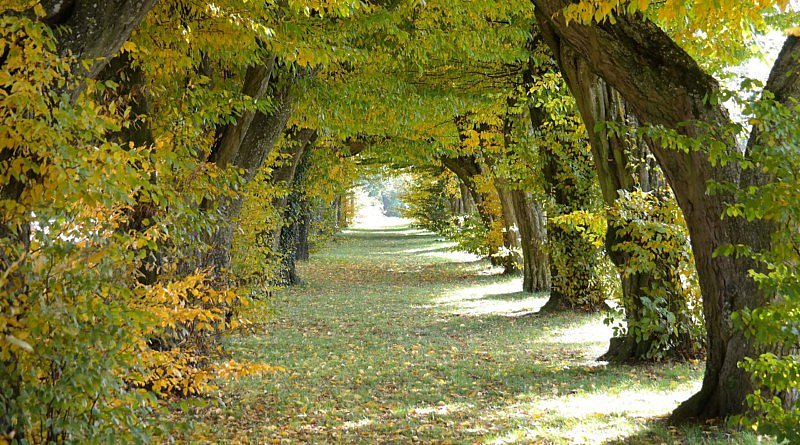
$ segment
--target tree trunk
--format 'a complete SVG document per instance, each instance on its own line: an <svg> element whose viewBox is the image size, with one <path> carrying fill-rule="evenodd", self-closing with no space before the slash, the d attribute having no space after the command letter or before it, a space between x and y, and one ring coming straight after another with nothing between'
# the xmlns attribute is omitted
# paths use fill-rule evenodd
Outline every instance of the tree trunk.
<svg viewBox="0 0 800 445"><path fill-rule="evenodd" d="M104 1L88 0L43 0L41 3L47 13L43 21L55 29L55 34L58 40L57 46L60 54L64 56L72 55L78 58L73 65L73 72L79 76L92 79L97 77L112 57L129 38L133 30L144 18L147 13L155 4L157 0L108 0ZM83 62L89 62L87 67ZM73 96L80 92L76 91Z"/></svg>
<svg viewBox="0 0 800 445"><path fill-rule="evenodd" d="M224 168L236 157L252 123L258 113L254 111L246 111L233 123L225 126L219 131L219 135L212 150L209 160L216 163L219 167ZM271 78L276 64L276 58L272 56L266 56L262 64L249 67L246 73L242 90L242 94L256 100L263 99L268 92Z"/></svg>
<svg viewBox="0 0 800 445"><path fill-rule="evenodd" d="M246 184L251 181L280 137L290 117L296 102L295 74L290 73L292 69L288 66L277 68L278 76L273 75L271 96L273 109L268 113L257 112L246 130L235 153L231 155L221 156L213 151L210 158L224 163L223 159L230 159L231 166L242 170L241 183ZM230 251L236 226L235 221L242 209L242 196L238 195L232 198L223 200L219 205L218 214L219 221L217 230L208 242L209 248L201 262L202 266L211 268L215 276L220 277L230 264ZM229 134L238 138L239 131L226 131L222 134ZM217 147L226 146L221 142Z"/></svg>
<svg viewBox="0 0 800 445"><path fill-rule="evenodd" d="M533 203L525 192L521 190L511 190L511 196L520 235L523 254L523 291L532 293L550 291L550 276L549 259L546 247L547 238L545 213L539 203Z"/></svg>
<svg viewBox="0 0 800 445"><path fill-rule="evenodd" d="M628 157L632 155L644 158L646 147L638 146L628 138L610 133L602 123L611 122L627 126L636 126L635 119L621 95L590 70L584 59L567 45L559 41L551 29L542 26L542 35L553 51L564 78L574 96L588 134L595 168L606 207L611 209L616 205L620 191L632 192L638 188L645 192L658 187L658 176L645 162L637 169ZM618 250L616 246L623 242L630 242L629 227L633 222L609 219L605 245L607 254L619 271L622 291L622 303L625 310L628 332L626 338L612 338L608 352L600 358L612 362L645 359L653 354L652 348L661 346L651 338L643 338L632 333L644 314L642 299L655 286L659 286L654 274L645 272L625 273L631 260L630 254ZM668 351L659 352L677 357L692 347L687 330L692 321L679 318L684 311L675 311L676 319L662 322L670 324L676 338L683 338L687 344L677 344ZM684 308L686 295L670 295L670 306ZM677 265L664 263L663 267L672 269L661 273L662 277L676 276Z"/></svg>
<svg viewBox="0 0 800 445"><path fill-rule="evenodd" d="M554 223L552 217L590 209L592 205L591 184L585 179L591 176L591 171L586 168L590 163L589 154L584 152L579 145L572 141L563 141L561 151L552 150L551 144L539 144L537 148L542 160L542 172L546 191L552 201L548 216L547 238L550 270L550 298L541 310L549 311L581 308L591 310L599 309L604 302L604 296L597 273L599 257L597 249L592 242L584 237L581 230L574 228L566 228ZM533 134L543 136L543 125L548 117L545 110L541 107L531 105L529 109ZM528 74L532 80L536 68L530 67Z"/></svg>
<svg viewBox="0 0 800 445"><path fill-rule="evenodd" d="M503 216L504 234L503 232L504 246L508 251L502 258L502 265L504 268L503 274L513 274L519 272L523 263L522 254L522 246L520 236L519 226L512 199L511 192L506 185L500 183L496 179L495 184L501 205Z"/></svg>
<svg viewBox="0 0 800 445"><path fill-rule="evenodd" d="M444 167L454 173L458 178L474 204L481 219L489 229L494 221L494 217L485 210L484 202L489 198L484 194L479 191L475 182L475 178L483 173L483 168L475 157L471 156L445 157L441 157L440 159Z"/></svg>
<svg viewBox="0 0 800 445"><path fill-rule="evenodd" d="M282 257L282 265L278 275L282 284L291 285L302 284L301 280L297 273L296 263L301 242L304 215L303 214L306 197L303 187L307 178L307 172L310 162L312 149L314 141L312 140L302 152L301 156L291 183L291 191L288 196L284 210L284 224L280 232L279 247Z"/></svg>
<svg viewBox="0 0 800 445"><path fill-rule="evenodd" d="M751 259L713 254L719 246L745 244L759 251L769 249L771 229L765 222L721 217L728 202L734 202L731 193L707 194L707 186L711 181L738 184L740 189L758 185L765 179L743 173L739 163L711 164L707 149L712 142L733 154L738 152L736 141L730 136L712 134L713 130L723 130L731 122L724 107L708 98L719 97L719 84L701 69L694 60L654 24L636 16L617 16L615 25L609 22L588 26L573 22L568 27L560 12L570 2L563 0L532 0L536 7L536 18L543 28L551 28L557 39L569 45L586 59L589 67L620 93L644 125L661 125L689 138L701 140L699 145L687 151L673 150L654 141L651 148L672 187L688 225L703 297L703 308L707 331L707 353L706 370L701 390L675 410L672 418L676 421L692 417L715 418L743 413L746 409L745 396L754 390L750 377L736 365L745 357L757 355L758 349L731 325L731 314L742 309L760 307L771 300L749 276L748 272L757 266ZM782 100L798 95L798 76L795 69L800 46L796 37L789 37L765 87Z"/></svg>

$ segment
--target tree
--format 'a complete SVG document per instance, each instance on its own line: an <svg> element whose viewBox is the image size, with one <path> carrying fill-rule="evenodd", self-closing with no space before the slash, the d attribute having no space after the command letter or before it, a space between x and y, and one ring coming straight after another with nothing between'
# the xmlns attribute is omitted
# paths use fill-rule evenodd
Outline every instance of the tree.
<svg viewBox="0 0 800 445"><path fill-rule="evenodd" d="M643 227L637 227L637 221L648 220L653 224L661 224L661 230L670 231L671 220L659 221L654 214L635 212L635 218L625 217L631 212L615 211L626 205L619 198L638 191L649 193L668 205L671 201L660 174L649 160L649 150L646 143L632 135L609 130L607 126L618 125L622 128L635 128L638 124L630 108L618 93L590 70L583 58L568 46L554 39L552 29L544 27L540 34L554 52L554 57L564 80L572 92L586 128L593 162L607 212L608 225L605 235L606 253L616 266L620 276L625 324L624 334L611 340L609 351L602 357L611 361L620 361L659 358L667 356L679 357L695 352L697 348L696 323L685 309L690 293L681 288L678 267L680 263L664 257L674 254L681 255L691 249L684 242L656 250L647 248L648 236L642 233ZM623 247L635 248L637 252L651 251L652 256L643 262L630 250ZM658 206L645 208L655 211Z"/></svg>
<svg viewBox="0 0 800 445"><path fill-rule="evenodd" d="M765 183L770 179L756 170L743 170L739 161L722 165L709 159L709 155L738 152L736 141L725 129L731 127L728 113L717 99L721 93L718 82L703 71L693 59L662 30L640 16L617 16L614 21L591 25L566 22L562 11L570 2L558 0L534 0L537 21L544 29L552 29L559 45L564 42L585 58L590 68L620 93L644 125L665 127L689 145L681 150L671 146L666 138L654 138L650 146L674 191L689 228L704 302L704 314L708 335L706 371L701 390L672 413L674 420L696 417L718 417L742 413L746 408L745 397L753 391L752 381L737 364L744 358L758 353L753 344L730 324L731 313L745 308L764 306L770 299L749 276L749 271L759 267L749 258L715 255L716 248L727 245L747 245L757 250L768 249L772 230L762 221L748 221L742 218L720 218L734 196L724 193L709 194L707 190L709 182L736 183L741 189ZM800 52L798 38L789 36L775 65L765 88L783 101L797 96L799 77L789 68Z"/></svg>

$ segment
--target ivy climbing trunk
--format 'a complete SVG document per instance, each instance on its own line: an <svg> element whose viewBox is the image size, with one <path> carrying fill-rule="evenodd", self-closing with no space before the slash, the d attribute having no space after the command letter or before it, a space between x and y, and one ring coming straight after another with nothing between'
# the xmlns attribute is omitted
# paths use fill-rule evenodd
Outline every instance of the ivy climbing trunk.
<svg viewBox="0 0 800 445"><path fill-rule="evenodd" d="M608 131L604 123L611 123L623 126L636 126L636 119L620 94L591 71L584 58L558 39L553 30L544 23L540 27L542 37L551 49L563 76L575 99L588 134L593 161L605 205L608 209L616 207L621 192L632 192L638 189L648 193L659 187L658 175L646 161L647 148L631 138L620 136ZM639 332L638 328L645 315L642 300L653 288L668 289L670 284L659 283L654 273L645 271L628 272L633 268L631 255L619 249L620 243L638 243L643 251L650 240L634 239L628 235L632 230L633 221L622 219L614 220L611 216L616 212L606 212L609 221L605 239L606 252L619 271L622 291L622 302L625 312L627 331L626 335L611 339L609 350L601 358L608 361L617 362L669 355L678 357L692 348L689 332L693 321L685 318L686 294L672 291L666 295L672 319L663 319L659 322L667 325L677 341L668 348L655 339ZM658 267L668 269L659 273L661 277L677 277L677 264L659 261ZM649 317L658 317L662 314L650 313ZM637 166L632 162L631 156L641 165Z"/></svg>
<svg viewBox="0 0 800 445"><path fill-rule="evenodd" d="M707 99L719 96L720 88L716 80L704 72L694 60L654 24L638 16L617 16L616 22L588 26L564 21L562 10L571 2L563 0L532 0L536 7L536 20L543 27L552 29L556 38L584 57L589 67L620 93L644 125L660 125L688 138L702 141L698 146L685 151L671 149L654 141L651 148L674 192L685 217L690 234L703 298L703 309L707 332L707 350L706 371L700 391L676 409L671 417L676 421L691 418L715 418L738 414L746 410L746 396L754 390L752 380L737 364L746 357L758 355L759 349L732 325L731 314L745 308L756 308L767 304L773 297L761 290L748 274L758 266L748 258L713 254L719 246L745 244L759 251L769 249L772 230L765 222L721 217L728 202L734 202L734 196L727 191L710 195L706 190L709 182L724 182L738 185L739 189L762 184L769 179L744 169L738 162L711 163L707 149L711 146L732 154L740 153L734 138L724 131L731 124L725 106ZM800 52L800 38L788 37L765 86L781 103L800 96L800 78L796 69Z"/></svg>
<svg viewBox="0 0 800 445"><path fill-rule="evenodd" d="M548 311L579 308L595 310L601 307L605 299L598 274L599 257L597 247L583 235L589 230L580 223L557 222L556 217L570 215L576 212L589 211L593 207L590 178L594 176L591 171L589 155L580 142L561 140L556 144L541 141L548 130L547 122L549 118L545 108L530 104L529 109L534 144L542 160L542 174L546 192L551 200L547 221L547 239L550 273L550 298L541 310ZM529 83L540 69L531 63L527 75Z"/></svg>
<svg viewBox="0 0 800 445"><path fill-rule="evenodd" d="M282 225L273 232L270 238L272 245L272 250L282 255L289 254L283 250L281 235L284 226L291 224L294 220L293 218L287 219L286 211L295 182L295 178L301 163L306 158L306 154L315 143L318 136L316 131L312 129L293 127L286 132L282 153L286 159L282 165L274 170L272 176L272 183L285 189L289 192L272 200L272 207L280 210L282 217Z"/></svg>
<svg viewBox="0 0 800 445"><path fill-rule="evenodd" d="M298 253L302 239L303 232L304 213L308 211L304 187L311 158L312 149L316 141L316 132L312 132L311 136L302 143L303 147L298 154L298 162L290 182L290 191L285 204L283 215L283 225L280 230L279 241L279 248L282 263L279 272L279 279L283 285L296 285L302 282L297 272L296 263L298 259Z"/></svg>

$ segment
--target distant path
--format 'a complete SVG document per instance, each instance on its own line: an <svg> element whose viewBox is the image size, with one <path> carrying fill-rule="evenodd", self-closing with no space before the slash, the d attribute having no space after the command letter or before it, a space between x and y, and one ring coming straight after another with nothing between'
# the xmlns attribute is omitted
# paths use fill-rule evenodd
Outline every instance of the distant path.
<svg viewBox="0 0 800 445"><path fill-rule="evenodd" d="M610 333L599 315L568 314L543 317L528 315L544 303L545 295L520 294L521 280L493 274L487 263L465 254L449 251L450 244L429 233L400 226L346 231L341 241L317 254L299 271L307 284L280 292L275 303L275 313L265 334L234 339L228 346L237 357L286 367L287 373L241 381L223 387L220 398L226 404L201 410L206 426L195 429L196 440L247 443L602 443L613 438L630 436L629 443L651 443L652 435L669 434L665 427L648 424L650 418L664 415L695 389L699 366L608 367L592 362L605 349Z"/></svg>

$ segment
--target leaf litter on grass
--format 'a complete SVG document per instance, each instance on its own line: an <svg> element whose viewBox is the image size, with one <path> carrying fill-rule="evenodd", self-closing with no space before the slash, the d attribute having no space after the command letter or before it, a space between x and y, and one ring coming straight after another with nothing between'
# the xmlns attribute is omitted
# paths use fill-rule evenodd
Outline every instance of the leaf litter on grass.
<svg viewBox="0 0 800 445"><path fill-rule="evenodd" d="M439 444L580 443L720 443L757 443L756 436L690 428L669 428L662 420L676 405L695 391L703 372L699 364L668 363L644 366L609 366L593 361L606 348L610 332L598 314L565 313L541 317L534 313L546 300L546 295L520 294L521 279L499 275L486 261L450 250L453 245L421 230L394 228L347 231L341 239L299 267L306 284L279 291L272 307L275 316L265 322L265 334L236 336L226 342L234 357L284 367L285 372L265 377L253 377L222 383L217 398L202 408L181 414L195 423L186 442L233 443L435 443Z"/></svg>

